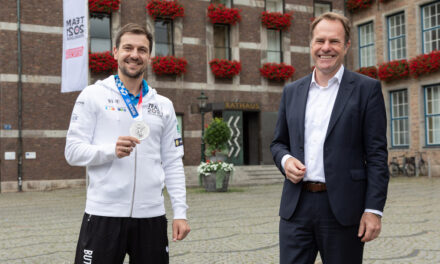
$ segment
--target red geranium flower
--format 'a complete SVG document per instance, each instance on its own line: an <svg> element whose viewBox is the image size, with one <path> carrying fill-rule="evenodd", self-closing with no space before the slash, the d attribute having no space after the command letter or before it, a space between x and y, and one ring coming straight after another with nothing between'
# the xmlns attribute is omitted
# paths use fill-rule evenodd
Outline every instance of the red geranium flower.
<svg viewBox="0 0 440 264"><path fill-rule="evenodd" d="M371 7L372 3L373 5L374 0L347 0L346 5L347 9L351 12L354 12L363 9Z"/></svg>
<svg viewBox="0 0 440 264"><path fill-rule="evenodd" d="M156 0L152 0L147 4L146 8L148 11L149 15L150 15L155 19L158 17L165 17L169 18L174 19L177 17L183 17L184 15L184 9L182 5L176 1Z"/></svg>
<svg viewBox="0 0 440 264"><path fill-rule="evenodd" d="M420 55L414 58L409 61L409 66L411 74L412 75L416 78L417 78L421 75L427 74L439 71L440 69L440 51L436 50L429 53Z"/></svg>
<svg viewBox="0 0 440 264"><path fill-rule="evenodd" d="M214 59L209 62L212 71L215 76L221 78L231 78L235 75L239 74L241 70L241 63L238 61L231 61L223 59Z"/></svg>
<svg viewBox="0 0 440 264"><path fill-rule="evenodd" d="M282 30L286 30L290 27L291 23L292 15L291 13L285 13L285 14L277 12L269 12L266 11L262 12L262 24L266 26L267 28L272 29Z"/></svg>
<svg viewBox="0 0 440 264"><path fill-rule="evenodd" d="M375 66L372 66L368 67L363 67L355 71L357 72L370 77L376 79L378 78L378 71L376 67Z"/></svg>
<svg viewBox="0 0 440 264"><path fill-rule="evenodd" d="M409 67L408 63L406 59L402 59L404 60L396 60L388 62L383 63L379 65L378 72L379 79L387 82L395 80L404 78L409 76Z"/></svg>
<svg viewBox="0 0 440 264"><path fill-rule="evenodd" d="M279 81L283 81L287 80L294 74L295 70L293 66L282 63L278 64L279 63L265 63L261 69L260 67L260 72L262 76L266 77L267 79Z"/></svg>
<svg viewBox="0 0 440 264"><path fill-rule="evenodd" d="M93 73L110 72L111 72L117 69L117 62L109 51L106 52L94 53L89 53L89 67Z"/></svg>
<svg viewBox="0 0 440 264"><path fill-rule="evenodd" d="M111 13L111 12L119 10L120 2L120 0L89 0L89 11L94 12L98 12Z"/></svg>
<svg viewBox="0 0 440 264"><path fill-rule="evenodd" d="M240 21L241 21L241 17L240 12L242 11L236 8L228 8L221 4L211 4L208 8L208 14L207 14L212 24L213 23L218 23L229 24L233 25Z"/></svg>
<svg viewBox="0 0 440 264"><path fill-rule="evenodd" d="M155 74L162 75L164 74L171 75L175 74L176 75L182 74L186 72L186 68L187 62L185 58L177 58L173 56L162 56L164 57L157 56L159 57L154 57L152 60L152 67Z"/></svg>

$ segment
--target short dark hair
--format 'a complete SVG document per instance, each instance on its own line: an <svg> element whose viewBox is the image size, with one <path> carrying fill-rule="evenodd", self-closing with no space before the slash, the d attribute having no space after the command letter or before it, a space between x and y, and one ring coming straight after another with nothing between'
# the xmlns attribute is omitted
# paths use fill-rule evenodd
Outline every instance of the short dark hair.
<svg viewBox="0 0 440 264"><path fill-rule="evenodd" d="M126 33L131 33L135 34L144 35L146 36L149 42L149 52L151 55L153 44L153 37L151 33L144 27L138 24L132 23L128 23L119 30L116 36L116 40L115 45L116 43L116 48L119 48L121 37Z"/></svg>
<svg viewBox="0 0 440 264"><path fill-rule="evenodd" d="M342 24L344 28L345 34L345 44L347 44L350 39L350 22L348 18L340 14L333 12L326 12L315 19L311 25L310 32L310 36L312 40L313 38L313 32L318 23L322 21L323 20L340 21Z"/></svg>

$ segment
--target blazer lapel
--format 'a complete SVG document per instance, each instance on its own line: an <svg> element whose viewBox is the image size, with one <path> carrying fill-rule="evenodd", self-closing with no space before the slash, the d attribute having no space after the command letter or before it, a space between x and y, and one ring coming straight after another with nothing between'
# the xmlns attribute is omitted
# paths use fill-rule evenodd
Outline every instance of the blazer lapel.
<svg viewBox="0 0 440 264"><path fill-rule="evenodd" d="M304 146L304 141L305 119L305 114L306 106L312 75L310 74L307 78L303 79L305 80L299 84L294 100L294 108L296 111L297 116L299 121L298 126L299 124L299 133L300 131L299 137L301 141L301 145Z"/></svg>
<svg viewBox="0 0 440 264"><path fill-rule="evenodd" d="M335 102L331 115L326 135L326 139L334 127L337 121L344 109L353 90L354 86L354 81L351 72L344 70L344 72Z"/></svg>

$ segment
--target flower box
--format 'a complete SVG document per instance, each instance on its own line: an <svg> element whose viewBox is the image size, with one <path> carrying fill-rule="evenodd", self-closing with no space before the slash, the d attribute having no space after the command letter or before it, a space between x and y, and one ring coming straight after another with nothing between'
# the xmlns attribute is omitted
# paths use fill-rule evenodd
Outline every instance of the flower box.
<svg viewBox="0 0 440 264"><path fill-rule="evenodd" d="M269 29L283 30L287 30L290 26L291 24L292 14L288 13L282 14L284 13L276 12L269 12L265 11L261 13L263 14L261 18L263 26L264 25Z"/></svg>
<svg viewBox="0 0 440 264"><path fill-rule="evenodd" d="M184 9L182 5L176 1L158 0L152 0L147 4L146 8L148 11L149 15L151 15L155 20L157 17L174 19L177 17L183 17L184 15Z"/></svg>
<svg viewBox="0 0 440 264"><path fill-rule="evenodd" d="M362 67L355 71L359 73L370 77L376 79L378 78L378 71L376 67L374 66L372 66L368 67Z"/></svg>
<svg viewBox="0 0 440 264"><path fill-rule="evenodd" d="M108 52L93 53L89 53L89 67L93 73L96 73L111 72L117 69L118 64L117 63L110 51L106 51Z"/></svg>
<svg viewBox="0 0 440 264"><path fill-rule="evenodd" d="M265 63L261 69L260 67L260 71L261 75L270 80L283 81L285 81L292 77L295 71L295 69L293 66L282 63L278 64L279 63Z"/></svg>
<svg viewBox="0 0 440 264"><path fill-rule="evenodd" d="M152 59L152 67L155 74L160 75L177 75L182 74L186 72L186 68L187 62L185 58L177 58L173 56L157 56Z"/></svg>
<svg viewBox="0 0 440 264"><path fill-rule="evenodd" d="M396 60L380 64L378 70L378 75L379 79L387 82L400 79L405 78L409 76L409 67L408 63L406 59L402 59L404 60Z"/></svg>
<svg viewBox="0 0 440 264"><path fill-rule="evenodd" d="M97 12L110 13L116 11L118 11L120 6L120 0L90 0L88 1L89 5L89 11L92 12Z"/></svg>
<svg viewBox="0 0 440 264"><path fill-rule="evenodd" d="M431 73L436 72L440 70L440 51L435 50L437 51L432 51L431 53L425 54L420 55L414 58L409 61L409 66L411 75L417 78L422 75Z"/></svg>
<svg viewBox="0 0 440 264"><path fill-rule="evenodd" d="M217 77L220 78L231 78L234 76L239 74L241 70L241 63L238 61L231 61L223 59L214 59L209 62L211 69L212 73Z"/></svg>
<svg viewBox="0 0 440 264"><path fill-rule="evenodd" d="M221 4L212 4L208 7L208 11L207 15L209 18L211 23L215 23L228 24L234 25L238 22L241 21L241 10L236 8L228 8L225 6Z"/></svg>
<svg viewBox="0 0 440 264"><path fill-rule="evenodd" d="M223 192L227 191L229 181L231 177L234 167L232 163L227 163L222 161L212 162L208 160L207 162L203 162L198 166L197 171L199 175L199 184L204 186L207 191L223 191Z"/></svg>
<svg viewBox="0 0 440 264"><path fill-rule="evenodd" d="M347 9L351 12L355 12L359 10L371 7L374 1L375 0L347 0L346 5Z"/></svg>

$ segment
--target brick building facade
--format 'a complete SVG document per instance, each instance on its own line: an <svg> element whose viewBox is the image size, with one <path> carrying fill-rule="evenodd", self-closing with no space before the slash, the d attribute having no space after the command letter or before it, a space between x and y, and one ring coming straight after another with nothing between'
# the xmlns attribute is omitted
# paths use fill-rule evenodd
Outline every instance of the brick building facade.
<svg viewBox="0 0 440 264"><path fill-rule="evenodd" d="M158 76L149 69L146 75L149 84L171 100L181 121L185 152L184 165L196 165L200 162L201 116L197 109L197 98L203 90L214 110L205 115L205 123L217 116L240 117L241 145L241 159L238 165L254 165L273 164L269 149L283 85L302 77L311 72L311 60L309 54L309 26L314 16L327 9L346 14L344 0L313 1L305 0L233 0L232 6L241 9L242 20L237 24L229 26L228 44L230 59L241 61L242 71L231 79L218 79L212 73L208 62L216 57L216 41L214 25L207 18L207 10L211 0L179 0L185 10L185 16L174 19L171 30L173 55L186 58L188 62L186 74L179 76ZM0 143L0 192L17 190L18 174L22 175L23 190L54 188L84 184L85 168L69 167L64 158L65 137L73 105L78 93L61 93L61 73L63 18L62 0L38 1L34 0L20 1L21 76L19 70L17 1L0 0L0 122L1 126ZM382 4L377 3L369 9L352 14L353 34L351 54L346 59L347 68L358 69L357 29L360 24L373 20L375 28L377 64L385 60L386 52L383 46L384 40L384 20L388 14L403 10L407 13L408 58L421 53L420 30L420 5L439 1L399 1ZM410 142L409 146L389 149L392 155L423 150L434 160L438 158L438 150L435 146L425 149L424 139L425 116L423 112L423 86L438 83L439 74L432 74L418 79L411 78L383 85L385 98L389 108L389 91L407 89L409 94L410 116ZM284 82L271 81L261 76L259 69L265 62L269 62L269 48L272 44L271 33L261 22L261 13L275 2L281 3L281 11L293 13L292 24L288 30L279 33L280 61L295 67L296 71L290 79ZM111 42L120 26L132 22L144 25L154 34L158 29L153 18L146 13L146 0L122 0L119 9L109 16ZM22 128L20 137L18 116L20 95L22 99ZM90 74L90 83L103 78L109 74ZM152 57L158 54L156 42L152 52ZM23 158L19 157L21 141ZM18 92L21 84L22 94Z"/></svg>
<svg viewBox="0 0 440 264"><path fill-rule="evenodd" d="M395 60L405 59L409 62L421 54L427 54L440 49L440 0L387 0L389 1L375 1L372 6L351 14L352 30L352 44L349 68L355 70L361 67L376 66ZM431 167L431 175L440 176L440 71L423 75L416 78L412 76L399 78L391 81L382 81L382 88L387 111L388 123L388 143L390 160L394 157L402 164L402 155L419 159L421 151L424 160L429 160Z"/></svg>

